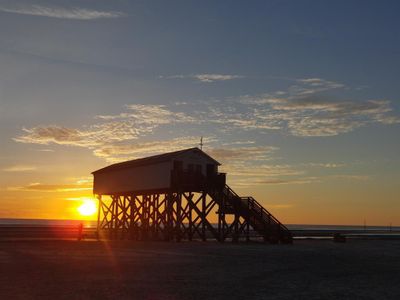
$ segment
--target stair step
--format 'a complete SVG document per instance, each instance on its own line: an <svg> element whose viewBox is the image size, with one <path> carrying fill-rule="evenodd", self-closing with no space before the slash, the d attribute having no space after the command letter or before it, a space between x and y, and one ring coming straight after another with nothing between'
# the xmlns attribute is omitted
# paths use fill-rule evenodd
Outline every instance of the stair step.
<svg viewBox="0 0 400 300"><path fill-rule="evenodd" d="M274 239L278 236L282 241L291 240L291 232L282 224L259 203L251 196L243 197L238 196L227 184L223 192L226 198L225 201L230 202L230 207L225 207L223 211L226 214L234 214L240 212L241 216L245 218L247 217L250 224L258 233L262 234L265 238Z"/></svg>

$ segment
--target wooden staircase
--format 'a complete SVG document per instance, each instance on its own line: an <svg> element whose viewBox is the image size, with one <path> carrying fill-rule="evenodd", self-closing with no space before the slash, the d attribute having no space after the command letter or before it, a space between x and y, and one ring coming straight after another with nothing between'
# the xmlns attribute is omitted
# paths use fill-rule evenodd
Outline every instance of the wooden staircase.
<svg viewBox="0 0 400 300"><path fill-rule="evenodd" d="M245 219L254 230L264 238L264 240L273 243L292 243L292 235L288 228L279 221L258 202L252 197L241 197L237 194L226 184L221 193L219 192L220 205L225 215L226 214L236 214Z"/></svg>

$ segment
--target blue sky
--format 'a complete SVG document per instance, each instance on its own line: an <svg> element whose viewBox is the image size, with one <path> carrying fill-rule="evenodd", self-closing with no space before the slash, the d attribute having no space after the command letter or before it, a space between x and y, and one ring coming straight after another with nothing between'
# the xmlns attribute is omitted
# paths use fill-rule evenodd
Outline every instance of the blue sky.
<svg viewBox="0 0 400 300"><path fill-rule="evenodd" d="M400 218L398 200L400 106L399 102L400 54L400 21L397 15L400 5L396 1L281 1L0 1L0 135L2 142L0 157L0 189L5 192L0 202L5 216L15 214L15 209L31 197L32 206L20 215L41 217L43 203L52 204L78 195L68 196L61 186L75 187L90 194L90 172L109 163L197 145L200 137L205 136L205 150L222 162L231 184L242 193L252 193L270 209L291 223L323 222L354 223L366 217L380 224ZM307 214L303 207L312 207Z"/></svg>

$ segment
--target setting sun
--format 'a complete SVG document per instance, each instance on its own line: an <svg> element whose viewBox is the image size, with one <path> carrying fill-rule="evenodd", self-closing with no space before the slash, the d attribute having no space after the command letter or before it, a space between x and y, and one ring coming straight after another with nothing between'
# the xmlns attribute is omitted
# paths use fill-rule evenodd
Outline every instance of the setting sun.
<svg viewBox="0 0 400 300"><path fill-rule="evenodd" d="M91 216L95 214L97 210L97 207L95 201L92 199L86 198L88 199L83 199L83 202L77 209L81 216Z"/></svg>

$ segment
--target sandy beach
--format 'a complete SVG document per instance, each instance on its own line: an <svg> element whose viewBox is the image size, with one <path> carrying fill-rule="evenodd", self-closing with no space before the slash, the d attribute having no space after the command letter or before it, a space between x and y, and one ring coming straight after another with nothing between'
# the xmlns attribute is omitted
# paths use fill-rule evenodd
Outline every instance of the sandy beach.
<svg viewBox="0 0 400 300"><path fill-rule="evenodd" d="M400 299L400 241L351 240L342 244L329 241L297 241L292 245L246 244L220 244L213 242L186 242L176 243L154 242L117 242L40 240L38 241L0 241L0 299Z"/></svg>

